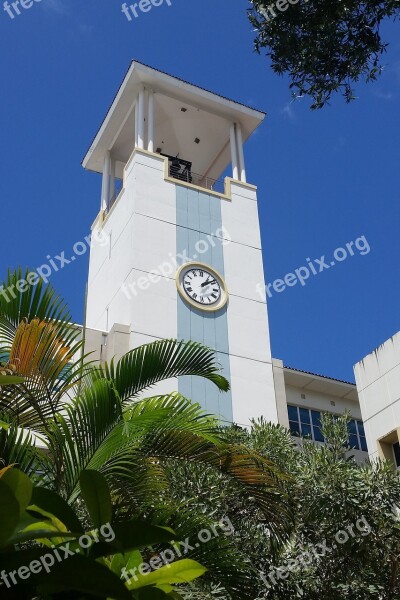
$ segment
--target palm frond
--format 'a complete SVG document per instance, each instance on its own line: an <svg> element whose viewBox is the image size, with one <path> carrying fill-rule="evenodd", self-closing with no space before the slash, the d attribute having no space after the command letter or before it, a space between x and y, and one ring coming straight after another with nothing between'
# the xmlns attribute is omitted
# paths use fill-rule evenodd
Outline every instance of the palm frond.
<svg viewBox="0 0 400 600"><path fill-rule="evenodd" d="M62 399L72 387L76 386L83 372L81 368L75 368L74 361L77 345L68 346L60 336L59 325L51 321L47 322L35 318L28 323L24 319L16 329L13 341L9 350L8 368L24 377L24 382L20 385L9 388L3 392L0 398L0 406L2 410L7 410L20 424L41 432L46 431L46 423L48 419L54 417L58 409Z"/></svg>
<svg viewBox="0 0 400 600"><path fill-rule="evenodd" d="M21 268L8 272L7 278L0 287L4 291L0 296L0 347L11 346L18 326L24 319L28 323L36 318L47 322L51 321L57 324L57 337L69 345L77 339L79 332L70 325L71 317L66 305L63 300L50 285L46 285L41 278L35 285L21 285L21 282L29 281L30 270L26 269L25 273Z"/></svg>
<svg viewBox="0 0 400 600"><path fill-rule="evenodd" d="M201 408L176 393L165 397L158 397L138 402L124 414L120 401L111 384L105 380L97 379L91 388L85 389L81 396L65 407L64 415L58 414L51 429L50 446L57 462L62 464L63 476L66 494L73 502L79 492L79 475L83 469L94 469L100 471L111 479L116 476L130 482L141 496L140 486L147 491L150 485L153 492L160 488L160 484L165 477L158 469L156 462L142 451L143 440L162 432L179 430L195 433L211 443L218 443L218 437L213 433L216 429L216 422L214 418L204 414ZM160 477L154 480L157 470Z"/></svg>
<svg viewBox="0 0 400 600"><path fill-rule="evenodd" d="M88 468L93 457L118 423L122 421L122 408L119 400L115 395L109 383L104 380L98 380L79 397L74 400L69 404L65 405L63 414L57 414L51 425L51 429L49 441L49 446L57 464L62 465L63 479L66 495L76 497L76 493L79 488L78 482L81 471Z"/></svg>
<svg viewBox="0 0 400 600"><path fill-rule="evenodd" d="M215 444L191 432L170 430L146 436L141 443L142 452L162 462L169 459L189 461L200 464L207 468L215 469L236 482L244 494L254 506L261 510L270 527L271 532L278 538L285 538L288 526L292 521L292 517L283 485L285 477L271 462L254 452L242 446Z"/></svg>
<svg viewBox="0 0 400 600"><path fill-rule="evenodd" d="M113 392L112 386L106 380L99 380L70 406L66 407L66 417L58 415L53 434L53 448L61 453L66 493L73 502L79 493L79 474L84 469L95 469L101 471L111 483L114 476L122 479L134 490L139 481L142 491L155 484L152 478L167 460L171 459L194 462L216 470L237 482L255 505L262 510L275 534L281 536L286 522L290 519L281 483L283 478L271 462L242 446L226 445L216 432L215 420L202 412L201 408L177 394L140 401L123 414L120 400Z"/></svg>
<svg viewBox="0 0 400 600"><path fill-rule="evenodd" d="M176 391L168 395L159 395L135 402L128 407L124 413L125 426L135 428L138 434L149 432L154 433L158 430L183 430L198 433L204 438L214 442L222 441L222 437L219 433L218 428L218 421L215 416L207 414L199 405L184 397Z"/></svg>
<svg viewBox="0 0 400 600"><path fill-rule="evenodd" d="M116 391L123 402L136 397L144 391L160 381L181 376L199 376L210 380L222 391L229 391L229 383L220 373L220 369L215 360L215 352L201 344L196 342L188 342L172 340L160 340L134 349L128 353L116 364L112 360L109 365L100 368L92 373L94 377L106 379L113 382Z"/></svg>
<svg viewBox="0 0 400 600"><path fill-rule="evenodd" d="M0 433L0 462L2 467L12 465L14 465L33 479L38 479L42 482L52 470L52 465L50 459L44 450L36 447L36 441L30 432L18 427L16 423L9 419L8 415L0 415L1 420Z"/></svg>

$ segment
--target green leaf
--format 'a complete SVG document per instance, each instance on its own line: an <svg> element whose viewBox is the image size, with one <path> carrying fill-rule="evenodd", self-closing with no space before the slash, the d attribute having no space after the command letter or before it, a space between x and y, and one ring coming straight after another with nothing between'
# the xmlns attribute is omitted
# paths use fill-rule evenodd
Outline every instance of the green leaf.
<svg viewBox="0 0 400 600"><path fill-rule="evenodd" d="M154 545L154 544L171 542L175 539L175 534L171 529L153 525L141 519L120 523L113 524L113 531L116 539L109 542L100 542L93 545L90 549L90 557L97 558L115 553L119 553L123 554L129 551Z"/></svg>
<svg viewBox="0 0 400 600"><path fill-rule="evenodd" d="M134 597L140 600L164 600L169 596L165 592L159 589L152 587L144 588L135 593Z"/></svg>
<svg viewBox="0 0 400 600"><path fill-rule="evenodd" d="M1 552L0 555L0 571L4 570L7 572L18 570L22 566L28 565L34 560L39 560L47 551L41 547L32 547L26 550Z"/></svg>
<svg viewBox="0 0 400 600"><path fill-rule="evenodd" d="M63 498L56 493L48 489L41 487L35 487L33 490L32 498L31 502L48 513L52 514L60 520L70 531L79 532L83 532L84 530L79 520L70 506Z"/></svg>
<svg viewBox="0 0 400 600"><path fill-rule="evenodd" d="M196 561L189 559L184 559L162 567L156 570L144 575L137 573L127 585L130 590L138 589L142 587L154 585L159 586L184 583L190 582L202 576L207 570L206 568L201 565Z"/></svg>
<svg viewBox="0 0 400 600"><path fill-rule="evenodd" d="M82 555L76 554L75 555L61 562L54 564L49 573L42 573L37 577L39 585L38 589L39 594L50 595L59 592L78 592L92 596L103 598L111 598L114 600L131 600L131 596L121 580L105 566Z"/></svg>
<svg viewBox="0 0 400 600"><path fill-rule="evenodd" d="M120 576L124 569L129 573L130 570L139 567L143 562L142 554L138 550L134 550L124 554L120 553L116 553L113 557L111 563L111 570L119 576Z"/></svg>
<svg viewBox="0 0 400 600"><path fill-rule="evenodd" d="M0 469L0 478L2 478L5 473L9 470L13 468L16 465L12 464L10 464Z"/></svg>
<svg viewBox="0 0 400 600"><path fill-rule="evenodd" d="M97 471L91 470L84 470L80 475L80 483L82 495L88 509L90 515L95 526L99 527L104 524L110 523L112 519L112 504L110 492L108 485L103 475Z"/></svg>
<svg viewBox="0 0 400 600"><path fill-rule="evenodd" d="M19 522L20 510L20 505L9 486L4 483L3 478L0 482L0 546L4 546L11 537Z"/></svg>
<svg viewBox="0 0 400 600"><path fill-rule="evenodd" d="M124 355L116 366L113 362L103 368L98 369L98 375L112 381L122 402L139 395L141 391L154 385L158 382L169 378L187 375L203 377L211 381L222 391L228 391L230 387L229 383L220 373L220 368L216 360L215 352L202 344L192 341L160 340L139 347Z"/></svg>
<svg viewBox="0 0 400 600"><path fill-rule="evenodd" d="M22 515L29 504L32 496L33 484L27 475L18 469L14 469L7 470L2 477L1 481L9 487L18 503L20 508L20 515Z"/></svg>
<svg viewBox="0 0 400 600"><path fill-rule="evenodd" d="M9 540L9 544L17 544L29 541L35 540L48 546L56 545L63 542L67 539L73 539L81 537L79 533L68 533L54 529L56 528L50 528L47 523L37 523L37 529L33 525L13 535Z"/></svg>
<svg viewBox="0 0 400 600"><path fill-rule="evenodd" d="M22 377L14 376L0 375L0 386L3 385L14 385L19 384L24 382L24 378Z"/></svg>

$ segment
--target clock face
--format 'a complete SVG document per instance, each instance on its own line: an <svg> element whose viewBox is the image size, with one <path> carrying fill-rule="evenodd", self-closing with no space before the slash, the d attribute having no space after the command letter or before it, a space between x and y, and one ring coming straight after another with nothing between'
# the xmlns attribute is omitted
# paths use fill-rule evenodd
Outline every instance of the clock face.
<svg viewBox="0 0 400 600"><path fill-rule="evenodd" d="M183 288L187 295L194 301L200 304L210 305L218 302L221 296L221 285L214 275L207 270L199 268L191 268L185 272L183 279Z"/></svg>
<svg viewBox="0 0 400 600"><path fill-rule="evenodd" d="M183 297L190 303L198 308L205 310L217 310L223 306L226 302L227 298L226 288L221 276L212 268L199 263L192 263L183 266L178 272L177 279L178 289Z"/></svg>

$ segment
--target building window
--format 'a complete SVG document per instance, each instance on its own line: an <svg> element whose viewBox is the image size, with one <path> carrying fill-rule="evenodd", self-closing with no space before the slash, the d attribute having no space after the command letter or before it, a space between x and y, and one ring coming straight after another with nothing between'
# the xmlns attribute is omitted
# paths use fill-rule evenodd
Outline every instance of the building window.
<svg viewBox="0 0 400 600"><path fill-rule="evenodd" d="M395 442L393 445L393 451L395 463L397 468L400 468L400 447L399 442Z"/></svg>
<svg viewBox="0 0 400 600"><path fill-rule="evenodd" d="M349 448L354 449L361 450L367 452L367 447L365 434L363 422L355 419L351 419L348 424L349 438Z"/></svg>
<svg viewBox="0 0 400 600"><path fill-rule="evenodd" d="M320 429L320 420L321 414L320 412L296 406L288 405L289 424L292 435L299 436L308 437L313 440L323 442L324 439Z"/></svg>
<svg viewBox="0 0 400 600"><path fill-rule="evenodd" d="M288 405L288 409L289 425L292 435L307 437L313 441L324 442L324 438L321 431L321 412L305 408L292 405ZM367 447L363 422L359 420L351 419L348 424L349 438L349 448L360 450L367 452ZM399 467L400 465L400 447L399 449Z"/></svg>

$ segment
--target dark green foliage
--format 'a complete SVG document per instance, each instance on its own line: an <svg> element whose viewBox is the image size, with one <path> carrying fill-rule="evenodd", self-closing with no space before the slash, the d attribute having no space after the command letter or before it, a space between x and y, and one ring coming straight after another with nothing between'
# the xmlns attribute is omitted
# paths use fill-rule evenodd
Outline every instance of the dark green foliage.
<svg viewBox="0 0 400 600"><path fill-rule="evenodd" d="M254 598L264 598L267 591L269 600L293 600L303 598L309 600L339 600L400 599L399 557L400 551L400 479L389 464L378 462L361 466L356 463L344 446L347 440L347 415L338 419L322 418L323 432L327 442L325 446L319 446L310 441L299 439L296 444L284 428L260 421L254 422L251 432L234 427L225 430L225 436L230 441L239 442L273 460L278 467L285 467L287 475L285 486L294 515L288 542L279 544L270 534L269 526L255 506L245 502L236 486L222 477L191 466L170 469L170 478L178 496L207 514L228 515L235 527L237 548L243 559L250 565L253 572L252 585L256 587ZM187 592L188 600L213 599L210 588L205 587L204 581L198 581ZM235 597L226 592L215 597L227 600ZM263 572L268 588L259 576ZM267 577L271 572L276 583Z"/></svg>
<svg viewBox="0 0 400 600"><path fill-rule="evenodd" d="M276 2L272 0L252 0L252 7L248 12L250 21L256 31L255 48L257 52L265 51L271 62L273 70L279 75L288 74L294 96L309 95L312 99L311 109L322 108L336 91L342 94L347 102L354 99L353 85L359 81L374 81L382 71L382 57L388 45L381 39L380 30L381 22L387 18L397 19L400 13L399 1L392 0L301 0L279 4L286 7L283 11L276 8ZM265 12L271 6L276 16L271 16L271 11Z"/></svg>

